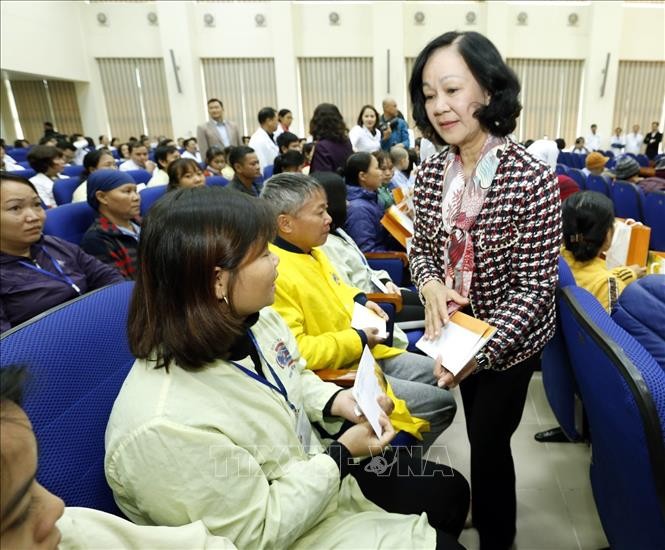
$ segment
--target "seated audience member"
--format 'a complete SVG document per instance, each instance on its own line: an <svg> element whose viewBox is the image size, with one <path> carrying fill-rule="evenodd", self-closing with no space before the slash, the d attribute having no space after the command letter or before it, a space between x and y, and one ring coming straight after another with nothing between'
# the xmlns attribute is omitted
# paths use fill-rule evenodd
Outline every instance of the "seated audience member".
<svg viewBox="0 0 665 550"><path fill-rule="evenodd" d="M118 146L119 156L120 160L126 161L131 159L131 157L129 143L122 143Z"/></svg>
<svg viewBox="0 0 665 550"><path fill-rule="evenodd" d="M91 173L100 169L117 169L115 159L109 151L105 149L98 149L88 153L85 157L83 163L84 169L81 173L80 178L80 184L73 193L72 202L80 202L87 201L87 180Z"/></svg>
<svg viewBox="0 0 665 550"><path fill-rule="evenodd" d="M18 139L14 141L14 148L29 148L31 145L29 141L24 139Z"/></svg>
<svg viewBox="0 0 665 550"><path fill-rule="evenodd" d="M227 187L229 189L245 193L255 197L259 196L262 186L258 181L261 175L261 167L257 155L251 147L243 146L232 148L229 158L229 163L234 171L234 176Z"/></svg>
<svg viewBox="0 0 665 550"><path fill-rule="evenodd" d="M0 145L0 169L6 171L22 171L26 169L16 162L11 156L6 153L6 149L4 145Z"/></svg>
<svg viewBox="0 0 665 550"><path fill-rule="evenodd" d="M91 174L87 181L88 195L88 203L97 213L97 217L82 239L81 248L104 263L115 267L126 280L135 280L137 268L137 250L141 229L137 219L140 212L140 199L135 182L130 175L118 170L99 170Z"/></svg>
<svg viewBox="0 0 665 550"><path fill-rule="evenodd" d="M364 105L361 110L357 120L357 125L352 128L349 132L349 139L355 152L366 152L371 153L381 149L381 133L378 129L379 114L372 105Z"/></svg>
<svg viewBox="0 0 665 550"><path fill-rule="evenodd" d="M110 141L110 145L109 149L112 150L117 150L120 144L120 142L119 138L115 137L112 137Z"/></svg>
<svg viewBox="0 0 665 550"><path fill-rule="evenodd" d="M655 165L654 170L655 175L639 180L637 183L646 194L655 191L665 191L665 157L661 157Z"/></svg>
<svg viewBox="0 0 665 550"><path fill-rule="evenodd" d="M572 153L579 154L589 154L589 150L585 145L585 139L582 137L578 137L575 141L574 146L572 150Z"/></svg>
<svg viewBox="0 0 665 550"><path fill-rule="evenodd" d="M273 135L274 140L275 139L284 133L290 132L290 127L293 121L293 116L291 111L287 109L281 109L278 113L278 126L276 130Z"/></svg>
<svg viewBox="0 0 665 550"><path fill-rule="evenodd" d="M617 160L614 169L614 176L617 180L626 181L637 185L646 193L665 190L665 180L659 177L642 178L640 175L640 165L635 159L625 154ZM663 163L661 158L661 176Z"/></svg>
<svg viewBox="0 0 665 550"><path fill-rule="evenodd" d="M391 239L385 228L381 225L380 221L384 214L384 208L379 204L377 191L381 186L382 175L375 156L368 153L354 153L348 159L344 173L346 183L348 187L348 212L344 228L363 252L383 251L392 249L399 250L399 245Z"/></svg>
<svg viewBox="0 0 665 550"><path fill-rule="evenodd" d="M310 174L319 171L330 171L335 172L345 166L347 158L354 152L349 140L345 123L337 106L329 103L321 103L315 109L310 124L310 133L316 144L310 166Z"/></svg>
<svg viewBox="0 0 665 550"><path fill-rule="evenodd" d="M403 304L402 310L396 314L395 321L401 328L419 328L424 325L425 312L417 293L407 289L402 289L395 285L387 272L373 270L369 265L364 255L353 239L343 229L347 216L347 187L342 177L331 172L320 172L313 176L325 188L328 204L327 211L331 218L330 233L325 243L320 247L343 280L348 285L359 289L366 293L384 293L401 295ZM396 325L394 339L399 332L399 341L405 345L399 345L394 341L394 346L405 348L409 341Z"/></svg>
<svg viewBox="0 0 665 550"><path fill-rule="evenodd" d="M661 367L665 370L665 273L648 275L632 284L622 292L612 310L612 319L639 342Z"/></svg>
<svg viewBox="0 0 665 550"><path fill-rule="evenodd" d="M311 163L313 156L316 143L312 142L308 142L303 145L303 154L305 158L305 164L301 173L308 174L311 168Z"/></svg>
<svg viewBox="0 0 665 550"><path fill-rule="evenodd" d="M4 332L46 310L97 288L123 280L117 272L86 254L77 246L59 238L42 235L45 214L35 187L28 180L2 172L0 179L0 332Z"/></svg>
<svg viewBox="0 0 665 550"><path fill-rule="evenodd" d="M75 165L75 159L77 152L77 148L70 142L64 139L58 141L57 147L62 151L64 161L66 166L70 166Z"/></svg>
<svg viewBox="0 0 665 550"><path fill-rule="evenodd" d="M546 139L541 139L532 142L526 149L532 156L548 165L553 171L556 169L557 159L558 159L559 149L555 141Z"/></svg>
<svg viewBox="0 0 665 550"><path fill-rule="evenodd" d="M327 198L321 185L311 177L300 174L281 174L268 179L260 197L274 208L277 221L277 237L269 249L280 258L280 272L276 282L275 309L284 319L294 335L299 349L309 368L315 370L327 368L340 369L357 367L365 345L369 346L397 397L404 400L411 414L428 422L430 430L423 434L423 445L428 447L451 422L456 410L454 399L448 390L437 387L433 372L435 365L433 359L383 345L377 329L367 328L360 330L351 327L351 315L355 301L363 304L385 319L386 314L359 289L345 284L334 270L325 254L318 248L326 242L330 229L331 218L327 213ZM368 153L355 153L371 157Z"/></svg>
<svg viewBox="0 0 665 550"><path fill-rule="evenodd" d="M34 185L44 205L48 208L57 206L53 193L54 180L60 177L65 165L65 162L62 151L56 147L44 145L39 145L32 148L28 154L27 159L30 165L36 172L34 176L30 178L30 182Z"/></svg>
<svg viewBox="0 0 665 550"><path fill-rule="evenodd" d="M228 539L211 535L201 521L177 527L139 526L117 516L89 508L65 507L63 501L40 484L35 477L38 469L38 447L31 422L22 408L23 387L30 374L23 368L11 365L4 366L0 371L0 458L3 470L0 480L0 538L4 549L78 549L113 550L125 547L130 541L133 547L179 550L183 548L230 549L235 548Z"/></svg>
<svg viewBox="0 0 665 550"><path fill-rule="evenodd" d="M284 172L301 172L304 164L304 156L298 150L290 150L280 155L275 158L273 174L276 174Z"/></svg>
<svg viewBox="0 0 665 550"><path fill-rule="evenodd" d="M116 149L112 145L111 141L108 136L102 135L100 135L98 140L100 144L95 148L98 149L105 149L112 150Z"/></svg>
<svg viewBox="0 0 665 550"><path fill-rule="evenodd" d="M561 254L570 267L578 286L583 287L594 295L609 313L618 297L628 284L645 274L645 268L635 265L608 269L602 256L610 247L613 237L615 217L611 200L600 192L584 191L571 196L562 204L563 239L564 245Z"/></svg>
<svg viewBox="0 0 665 550"><path fill-rule="evenodd" d="M223 170L227 167L226 160L227 157L224 151L220 147L212 146L206 152L206 167L203 173L205 177L216 176L223 176Z"/></svg>
<svg viewBox="0 0 665 550"><path fill-rule="evenodd" d="M381 180L381 185L377 191L378 199L378 203L384 211L385 210L396 203L391 190L395 187L393 183L394 173L393 164L389 153L383 150L373 151L372 155L377 159L379 169L382 175Z"/></svg>
<svg viewBox="0 0 665 550"><path fill-rule="evenodd" d="M284 132L275 139L281 155L290 150L294 150L302 153L303 148L300 139L294 134L290 132Z"/></svg>
<svg viewBox="0 0 665 550"><path fill-rule="evenodd" d="M169 177L167 171L170 164L175 160L180 158L180 153L175 145L159 145L155 151L155 157L156 169L152 172L152 176L147 185L148 186L165 185L169 183Z"/></svg>
<svg viewBox="0 0 665 550"><path fill-rule="evenodd" d="M273 165L275 157L279 154L279 149L274 140L273 135L277 128L278 122L277 113L272 107L265 107L259 111L258 116L259 127L254 134L250 137L249 145L255 152L259 161L261 170Z"/></svg>
<svg viewBox="0 0 665 550"><path fill-rule="evenodd" d="M605 169L606 165L610 158L603 155L603 154L597 151L588 154L585 160L585 168L581 171L587 176L589 175L602 176L608 175L613 177L613 174Z"/></svg>
<svg viewBox="0 0 665 550"><path fill-rule="evenodd" d="M39 139L38 145L45 146L56 147L58 144L58 138L54 135L48 135L50 136L45 136Z"/></svg>
<svg viewBox="0 0 665 550"><path fill-rule="evenodd" d="M181 158L172 162L167 169L169 179L167 192L173 191L180 188L200 187L205 185L205 177L197 162L190 158Z"/></svg>
<svg viewBox="0 0 665 550"><path fill-rule="evenodd" d="M212 534L223 534L240 548L304 548L325 545L332 548L364 547L459 548L454 539L460 532L468 506L468 488L462 476L445 466L448 475L398 477L397 467L379 477L365 469L367 459L357 465L350 458L380 453L395 434L383 411L379 420L385 431L380 439L374 436L369 424L355 413L352 392L322 381L305 367L292 333L270 305L274 298L278 259L267 247L274 234L274 217L269 204L215 186L198 189L180 189L157 202L147 217L140 252L142 262L129 312L128 331L130 349L137 358L116 400L106 431L105 474L120 509L136 524L180 525L201 519ZM438 466L387 450L384 457L426 474ZM345 419L349 427L335 440L321 438L325 432L338 433ZM392 404L382 394L378 406L389 412ZM176 488L164 479L179 479Z"/></svg>
<svg viewBox="0 0 665 550"><path fill-rule="evenodd" d="M560 199L562 203L571 195L580 191L579 185L573 179L568 176L564 175L557 175L557 181L560 195Z"/></svg>
<svg viewBox="0 0 665 550"><path fill-rule="evenodd" d="M188 158L193 160L201 165L202 161L201 155L198 149L197 139L192 137L187 139L183 140L184 151L181 156L183 158Z"/></svg>
<svg viewBox="0 0 665 550"><path fill-rule="evenodd" d="M148 155L149 147L139 142L129 142L129 152L130 158L124 162L119 166L119 170L123 171L136 170L146 170L152 174L156 167L155 163L148 159Z"/></svg>
<svg viewBox="0 0 665 550"><path fill-rule="evenodd" d="M402 189L403 193L407 195L412 193L415 181L415 177L411 175L409 170L410 164L409 152L400 145L392 147L389 154L394 170L394 174L392 178L393 187L396 186Z"/></svg>
<svg viewBox="0 0 665 550"><path fill-rule="evenodd" d="M401 143L407 150L410 145L410 139L408 131L408 126L403 116L398 109L396 102L392 97L386 97L382 103L383 113L379 120L379 130L382 131L381 147L385 152L389 152L392 147Z"/></svg>

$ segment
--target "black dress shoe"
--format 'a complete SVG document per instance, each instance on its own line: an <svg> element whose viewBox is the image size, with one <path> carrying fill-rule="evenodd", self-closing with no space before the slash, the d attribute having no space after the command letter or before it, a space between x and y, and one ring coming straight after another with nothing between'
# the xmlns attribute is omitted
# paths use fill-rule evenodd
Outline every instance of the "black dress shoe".
<svg viewBox="0 0 665 550"><path fill-rule="evenodd" d="M555 428L536 433L534 437L536 441L545 443L546 442L566 443L571 442L560 427Z"/></svg>

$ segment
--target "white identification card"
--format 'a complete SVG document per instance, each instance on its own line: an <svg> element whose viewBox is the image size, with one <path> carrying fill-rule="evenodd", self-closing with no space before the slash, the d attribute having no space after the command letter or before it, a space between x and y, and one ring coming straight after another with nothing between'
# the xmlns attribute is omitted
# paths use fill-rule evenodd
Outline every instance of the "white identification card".
<svg viewBox="0 0 665 550"><path fill-rule="evenodd" d="M375 370L375 360L368 346L366 344L358 367L355 381L352 392L358 406L374 430L378 437L381 437L383 431L379 421L379 417L382 411L377 399L383 392L378 381Z"/></svg>
<svg viewBox="0 0 665 550"><path fill-rule="evenodd" d="M306 454L308 454L310 449L312 430L311 424L303 408L301 408L296 410L296 430L298 438Z"/></svg>

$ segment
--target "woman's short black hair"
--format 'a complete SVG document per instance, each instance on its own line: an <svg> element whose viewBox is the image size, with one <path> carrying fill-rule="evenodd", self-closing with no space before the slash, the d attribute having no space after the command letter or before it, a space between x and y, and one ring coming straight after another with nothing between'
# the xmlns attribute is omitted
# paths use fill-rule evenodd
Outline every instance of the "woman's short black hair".
<svg viewBox="0 0 665 550"><path fill-rule="evenodd" d="M500 54L492 42L480 33L450 31L432 40L420 53L415 61L409 85L409 89L413 106L413 116L417 126L426 138L439 144L444 143L429 121L426 111L422 75L424 67L432 54L438 49L455 44L474 77L482 89L490 95L490 103L486 106L482 106L474 113L481 126L492 135L504 137L513 132L516 126L516 120L522 108L518 98L520 91L520 83L515 73L503 60Z"/></svg>
<svg viewBox="0 0 665 550"><path fill-rule="evenodd" d="M138 251L139 269L128 316L128 337L131 351L136 358L155 358L155 368L169 368L173 362L185 370L200 369L218 359L226 358L230 347L244 331L244 319L235 312L232 303L239 269L260 254L274 237L276 221L270 204L241 193L229 191L219 186L178 189L157 201L144 221ZM216 266L230 274L227 301L218 299L215 291Z"/></svg>
<svg viewBox="0 0 665 550"><path fill-rule="evenodd" d="M242 163L245 157L250 154L255 152L253 148L246 146L242 145L233 148L230 153L228 157L227 163L235 170L235 165L238 163Z"/></svg>
<svg viewBox="0 0 665 550"><path fill-rule="evenodd" d="M375 120L375 124L373 128L375 130L376 130L379 122L379 114L378 112L373 105L371 105L367 104L362 107L359 113L357 121L358 126L363 127L363 123L362 119L364 111L367 109L371 109L374 113L376 118Z"/></svg>
<svg viewBox="0 0 665 550"><path fill-rule="evenodd" d="M342 143L347 139L348 134L347 129L342 116L337 106L329 103L321 103L315 109L310 124L310 133L314 140L328 139L329 140Z"/></svg>
<svg viewBox="0 0 665 550"><path fill-rule="evenodd" d="M113 157L112 153L106 148L102 148L91 151L86 154L83 160L83 165L84 169L81 173L79 181L83 183L97 167L102 157L106 155Z"/></svg>
<svg viewBox="0 0 665 550"><path fill-rule="evenodd" d="M9 172L5 171L0 171L0 182L6 181L10 181L26 185L32 189L37 196L38 192L34 184L27 179Z"/></svg>
<svg viewBox="0 0 665 550"><path fill-rule="evenodd" d="M304 156L302 153L296 150L288 150L288 151L276 157L274 161L274 167L273 174L278 174L284 172L286 168L299 167L303 165L305 161Z"/></svg>
<svg viewBox="0 0 665 550"><path fill-rule="evenodd" d="M562 204L562 215L563 237L566 247L578 261L587 261L596 258L599 254L609 232L613 227L615 218L612 201L606 196L598 192L590 191L583 191L569 196Z"/></svg>
<svg viewBox="0 0 665 550"><path fill-rule="evenodd" d="M278 119L280 119L280 120L287 115L293 112L290 111L292 110L286 109L280 109L278 113Z"/></svg>
<svg viewBox="0 0 665 550"><path fill-rule="evenodd" d="M27 160L32 168L38 173L44 173L49 169L56 158L60 158L64 155L61 150L54 146L38 145L31 148L27 156Z"/></svg>
<svg viewBox="0 0 665 550"><path fill-rule="evenodd" d="M347 189L343 177L333 172L316 172L311 176L315 179L322 185L326 192L328 205L327 210L332 219L331 224L331 230L345 226L347 215Z"/></svg>
<svg viewBox="0 0 665 550"><path fill-rule="evenodd" d="M214 146L207 149L206 154L206 164L210 164L215 157L220 156L224 156L226 162L226 155L224 150L217 146Z"/></svg>
<svg viewBox="0 0 665 550"><path fill-rule="evenodd" d="M289 145L292 143L300 141L296 134L287 131L280 134L276 139L276 143L282 152L282 148L288 149Z"/></svg>
<svg viewBox="0 0 665 550"><path fill-rule="evenodd" d="M359 180L359 174L362 172L367 172L371 164L372 158L372 154L365 152L356 152L348 157L344 170L344 177L347 185L358 186L360 185Z"/></svg>

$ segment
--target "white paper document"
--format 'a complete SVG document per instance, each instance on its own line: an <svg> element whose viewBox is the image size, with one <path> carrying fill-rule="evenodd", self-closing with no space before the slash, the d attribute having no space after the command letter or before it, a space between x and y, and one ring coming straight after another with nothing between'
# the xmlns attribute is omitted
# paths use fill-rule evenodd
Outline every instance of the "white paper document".
<svg viewBox="0 0 665 550"><path fill-rule="evenodd" d="M366 345L360 360L352 393L360 409L374 430L378 437L381 437L383 431L379 422L379 418L382 411L377 399L383 392L380 386L375 370L375 360L368 346Z"/></svg>
<svg viewBox="0 0 665 550"><path fill-rule="evenodd" d="M353 314L351 324L352 328L360 330L368 328L374 328L378 329L378 335L383 338L387 338L388 337L386 321L368 308L356 302L354 306Z"/></svg>

